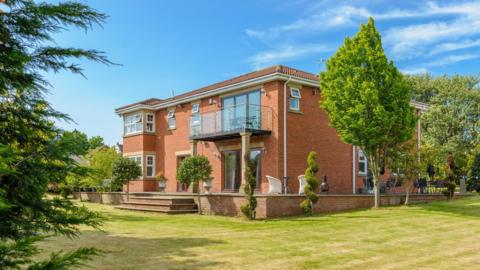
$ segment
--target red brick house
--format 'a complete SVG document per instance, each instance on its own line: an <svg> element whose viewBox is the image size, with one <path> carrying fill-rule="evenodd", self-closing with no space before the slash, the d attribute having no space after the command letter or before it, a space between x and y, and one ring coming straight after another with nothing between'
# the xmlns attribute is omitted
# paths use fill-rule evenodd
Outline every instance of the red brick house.
<svg viewBox="0 0 480 270"><path fill-rule="evenodd" d="M213 167L211 192L216 193L238 192L242 183L242 172L245 166L241 157L243 152L250 150L251 156L257 163L257 180L260 194L268 191L267 175L281 179L288 178L288 193L298 193L298 175L304 174L307 156L310 151L316 151L320 170L318 175L320 180L325 174L328 178L331 193L346 194L356 193L362 185L367 166L366 161L357 147L342 142L333 128L329 126L329 121L325 112L318 107L321 97L317 75L283 66L275 66L246 74L167 99L159 99L153 98L118 108L115 112L124 119L123 155L136 160L142 167L143 175L139 180L130 181L130 192L159 191L155 175L162 171L167 179L166 192L186 192L188 188L176 182L176 171L182 159L190 155L204 155L209 159ZM419 112L427 107L423 104L412 102Z"/></svg>

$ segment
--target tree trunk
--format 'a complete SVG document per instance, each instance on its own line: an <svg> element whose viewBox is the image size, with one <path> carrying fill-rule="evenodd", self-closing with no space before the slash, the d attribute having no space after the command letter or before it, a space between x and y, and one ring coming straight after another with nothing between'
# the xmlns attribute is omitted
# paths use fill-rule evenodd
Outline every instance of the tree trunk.
<svg viewBox="0 0 480 270"><path fill-rule="evenodd" d="M197 191L198 209L199 207L198 212L201 216L202 214L201 200L200 197L200 188L198 188Z"/></svg>
<svg viewBox="0 0 480 270"><path fill-rule="evenodd" d="M408 205L409 203L409 189L410 189L408 185L405 189L406 193L405 201L404 205Z"/></svg>
<svg viewBox="0 0 480 270"><path fill-rule="evenodd" d="M379 208L380 204L380 187L378 179L378 174L377 176L375 172L373 175L374 197L374 208L377 209Z"/></svg>
<svg viewBox="0 0 480 270"><path fill-rule="evenodd" d="M127 203L129 200L129 182L131 181L127 181Z"/></svg>

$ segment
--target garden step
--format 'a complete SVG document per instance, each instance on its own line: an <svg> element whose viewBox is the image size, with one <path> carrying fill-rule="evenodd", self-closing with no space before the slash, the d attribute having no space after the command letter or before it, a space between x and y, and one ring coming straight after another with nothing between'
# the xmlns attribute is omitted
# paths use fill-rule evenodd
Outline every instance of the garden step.
<svg viewBox="0 0 480 270"><path fill-rule="evenodd" d="M124 202L123 201L122 206L127 206L145 208L156 209L177 210L188 210L197 209L197 205L194 203L173 203L175 204L169 203L155 203L137 202L127 201L129 202Z"/></svg>
<svg viewBox="0 0 480 270"><path fill-rule="evenodd" d="M198 213L198 210L196 209L182 210L172 210L154 209L150 208L132 207L126 206L120 205L122 206L117 206L114 208L125 210L141 211L146 212L153 212L169 214L183 214L194 213Z"/></svg>
<svg viewBox="0 0 480 270"><path fill-rule="evenodd" d="M141 202L145 202L168 203L194 203L194 200L191 198L172 198L152 197L147 197L131 196L130 198L129 196L129 201Z"/></svg>

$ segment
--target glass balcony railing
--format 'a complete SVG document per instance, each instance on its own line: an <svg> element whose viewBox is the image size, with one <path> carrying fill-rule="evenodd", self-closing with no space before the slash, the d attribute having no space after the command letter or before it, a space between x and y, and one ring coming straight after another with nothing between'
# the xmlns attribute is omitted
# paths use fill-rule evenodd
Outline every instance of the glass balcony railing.
<svg viewBox="0 0 480 270"><path fill-rule="evenodd" d="M272 127L272 108L258 105L246 104L240 105L225 107L217 111L209 112L193 115L190 119L190 135L192 138L210 135L222 135L230 133L236 133L244 131L271 131Z"/></svg>

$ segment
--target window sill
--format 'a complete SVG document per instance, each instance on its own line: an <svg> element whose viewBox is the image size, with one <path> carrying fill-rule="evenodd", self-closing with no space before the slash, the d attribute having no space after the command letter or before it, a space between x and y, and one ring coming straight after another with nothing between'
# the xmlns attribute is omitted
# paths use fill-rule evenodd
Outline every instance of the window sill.
<svg viewBox="0 0 480 270"><path fill-rule="evenodd" d="M303 112L299 110L295 110L289 109L288 112L291 113L299 114L303 115L304 113Z"/></svg>
<svg viewBox="0 0 480 270"><path fill-rule="evenodd" d="M176 130L176 127L172 127L174 128L167 128L167 131L171 131Z"/></svg>
<svg viewBox="0 0 480 270"><path fill-rule="evenodd" d="M123 138L131 137L141 135L154 135L157 133L153 132L145 132L147 131L143 132L134 133L123 135Z"/></svg>

